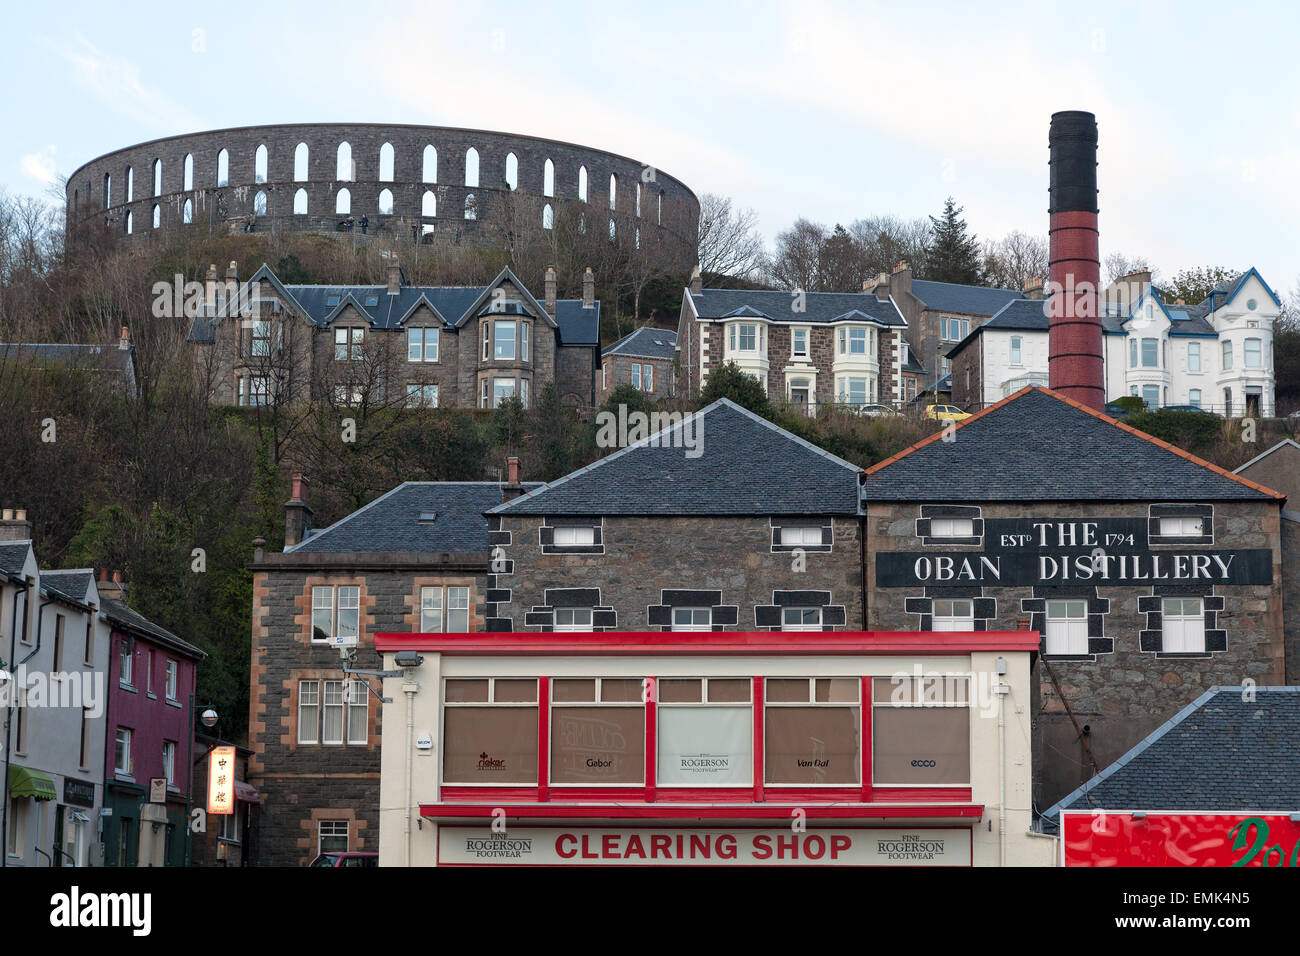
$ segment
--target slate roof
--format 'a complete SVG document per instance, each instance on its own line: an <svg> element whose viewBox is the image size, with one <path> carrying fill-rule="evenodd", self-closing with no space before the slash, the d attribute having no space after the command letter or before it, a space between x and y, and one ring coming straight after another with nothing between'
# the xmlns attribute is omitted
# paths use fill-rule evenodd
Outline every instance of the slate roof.
<svg viewBox="0 0 1300 956"><path fill-rule="evenodd" d="M48 591L52 591L75 603L85 604L90 585L94 577L93 569L42 571L40 577L41 587Z"/></svg>
<svg viewBox="0 0 1300 956"><path fill-rule="evenodd" d="M805 312L794 312L795 294L789 291L761 290L704 289L700 294L688 291L697 315L703 319L724 319L743 309L753 310L740 315L756 314L777 321L797 323L832 323L838 321L865 321L860 317L850 316L855 310L865 314L871 321L888 326L906 326L905 320L892 302L879 300L874 293L803 293Z"/></svg>
<svg viewBox="0 0 1300 956"><path fill-rule="evenodd" d="M1278 500L1282 496L1118 422L1048 389L1030 386L956 425L952 441L943 441L941 431L867 470L863 493L864 501L978 502L983 501L1144 501L1172 495L1187 500Z"/></svg>
<svg viewBox="0 0 1300 956"><path fill-rule="evenodd" d="M34 343L0 343L0 362L15 361L40 367L58 366L87 369L120 374L133 386L135 382L134 347L129 345L125 350L116 345L108 346L84 344Z"/></svg>
<svg viewBox="0 0 1300 956"><path fill-rule="evenodd" d="M560 515L798 515L858 514L858 467L828 453L724 398L687 417L680 425L666 429L530 493L493 508L494 513ZM698 441L696 458L684 444L693 437Z"/></svg>
<svg viewBox="0 0 1300 956"><path fill-rule="evenodd" d="M119 626L158 641L196 660L204 659L208 655L199 648L149 620L117 599L103 599L100 612L110 621Z"/></svg>
<svg viewBox="0 0 1300 956"><path fill-rule="evenodd" d="M1212 687L1098 775L1044 812L1054 826L1062 809L1160 810L1295 810L1300 804L1300 716L1300 687L1261 686L1252 688L1253 700L1245 700L1242 686Z"/></svg>
<svg viewBox="0 0 1300 956"><path fill-rule="evenodd" d="M657 359L670 359L675 351L677 332L650 326L644 326L617 341L603 351L603 355L621 355Z"/></svg>
<svg viewBox="0 0 1300 956"><path fill-rule="evenodd" d="M486 553L490 551L486 512L502 502L502 484L497 482L405 482L332 525L316 531L298 545L285 549L285 553ZM420 521L421 514L432 512L435 516L432 521ZM541 488L540 483L523 483L525 490Z"/></svg>
<svg viewBox="0 0 1300 956"><path fill-rule="evenodd" d="M1022 293L1013 290L956 284L926 280L914 280L911 284L912 294L924 302L928 310L984 316L991 316L1011 301L1022 297Z"/></svg>
<svg viewBox="0 0 1300 956"><path fill-rule="evenodd" d="M31 548L31 542L25 539L24 541L0 543L0 572L11 578L21 576L27 555Z"/></svg>

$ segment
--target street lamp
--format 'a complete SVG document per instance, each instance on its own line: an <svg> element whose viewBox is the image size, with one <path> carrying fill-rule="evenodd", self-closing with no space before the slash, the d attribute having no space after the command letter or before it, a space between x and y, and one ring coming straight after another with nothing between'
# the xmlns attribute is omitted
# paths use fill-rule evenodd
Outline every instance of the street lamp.
<svg viewBox="0 0 1300 956"><path fill-rule="evenodd" d="M186 784L186 809L183 823L185 830L185 853L184 864L187 868L191 863L192 840L192 825L190 820L192 800L194 762L192 758L194 731L194 715L197 710L202 710L200 721L209 730L219 722L219 715L211 704L198 705L194 704L194 693L190 694L189 731L187 742L187 768L188 778Z"/></svg>

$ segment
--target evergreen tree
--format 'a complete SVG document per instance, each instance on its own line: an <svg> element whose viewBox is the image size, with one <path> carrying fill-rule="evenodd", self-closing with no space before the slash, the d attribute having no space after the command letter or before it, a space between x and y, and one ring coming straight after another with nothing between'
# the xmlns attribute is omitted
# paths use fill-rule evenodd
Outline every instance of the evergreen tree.
<svg viewBox="0 0 1300 956"><path fill-rule="evenodd" d="M979 285L983 283L983 272L980 253L976 237L968 234L968 227L961 215L963 208L955 206L955 200L950 195L945 202L944 209L940 217L930 217L931 233L924 279L968 285Z"/></svg>
<svg viewBox="0 0 1300 956"><path fill-rule="evenodd" d="M763 386L755 377L743 371L733 362L729 362L712 370L704 387L701 391L699 400L701 408L724 396L736 404L765 417L769 415L771 407Z"/></svg>

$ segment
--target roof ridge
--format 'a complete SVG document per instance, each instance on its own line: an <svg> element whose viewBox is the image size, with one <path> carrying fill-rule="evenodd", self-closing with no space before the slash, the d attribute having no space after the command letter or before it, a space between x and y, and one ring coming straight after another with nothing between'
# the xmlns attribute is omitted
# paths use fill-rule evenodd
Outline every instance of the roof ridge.
<svg viewBox="0 0 1300 956"><path fill-rule="evenodd" d="M1300 444L1290 437L1286 437L1277 442L1272 446L1233 470L1234 474L1238 474L1244 469L1258 462L1284 446L1287 445L1300 449Z"/></svg>
<svg viewBox="0 0 1300 956"><path fill-rule="evenodd" d="M282 553L294 553L306 543L337 528L353 518L377 504L406 486L410 482L403 482L398 485L330 525L318 530L313 534L306 536L300 541L290 547L284 549Z"/></svg>

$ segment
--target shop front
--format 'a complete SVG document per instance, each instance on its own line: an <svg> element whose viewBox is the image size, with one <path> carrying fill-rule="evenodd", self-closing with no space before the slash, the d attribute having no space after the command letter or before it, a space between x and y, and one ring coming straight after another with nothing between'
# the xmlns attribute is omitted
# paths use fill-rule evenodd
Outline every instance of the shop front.
<svg viewBox="0 0 1300 956"><path fill-rule="evenodd" d="M387 670L381 793L380 865L685 865L944 866L1052 864L1053 840L1030 833L1030 657L1039 644L1036 633L716 632L686 633L381 634L375 638Z"/></svg>

